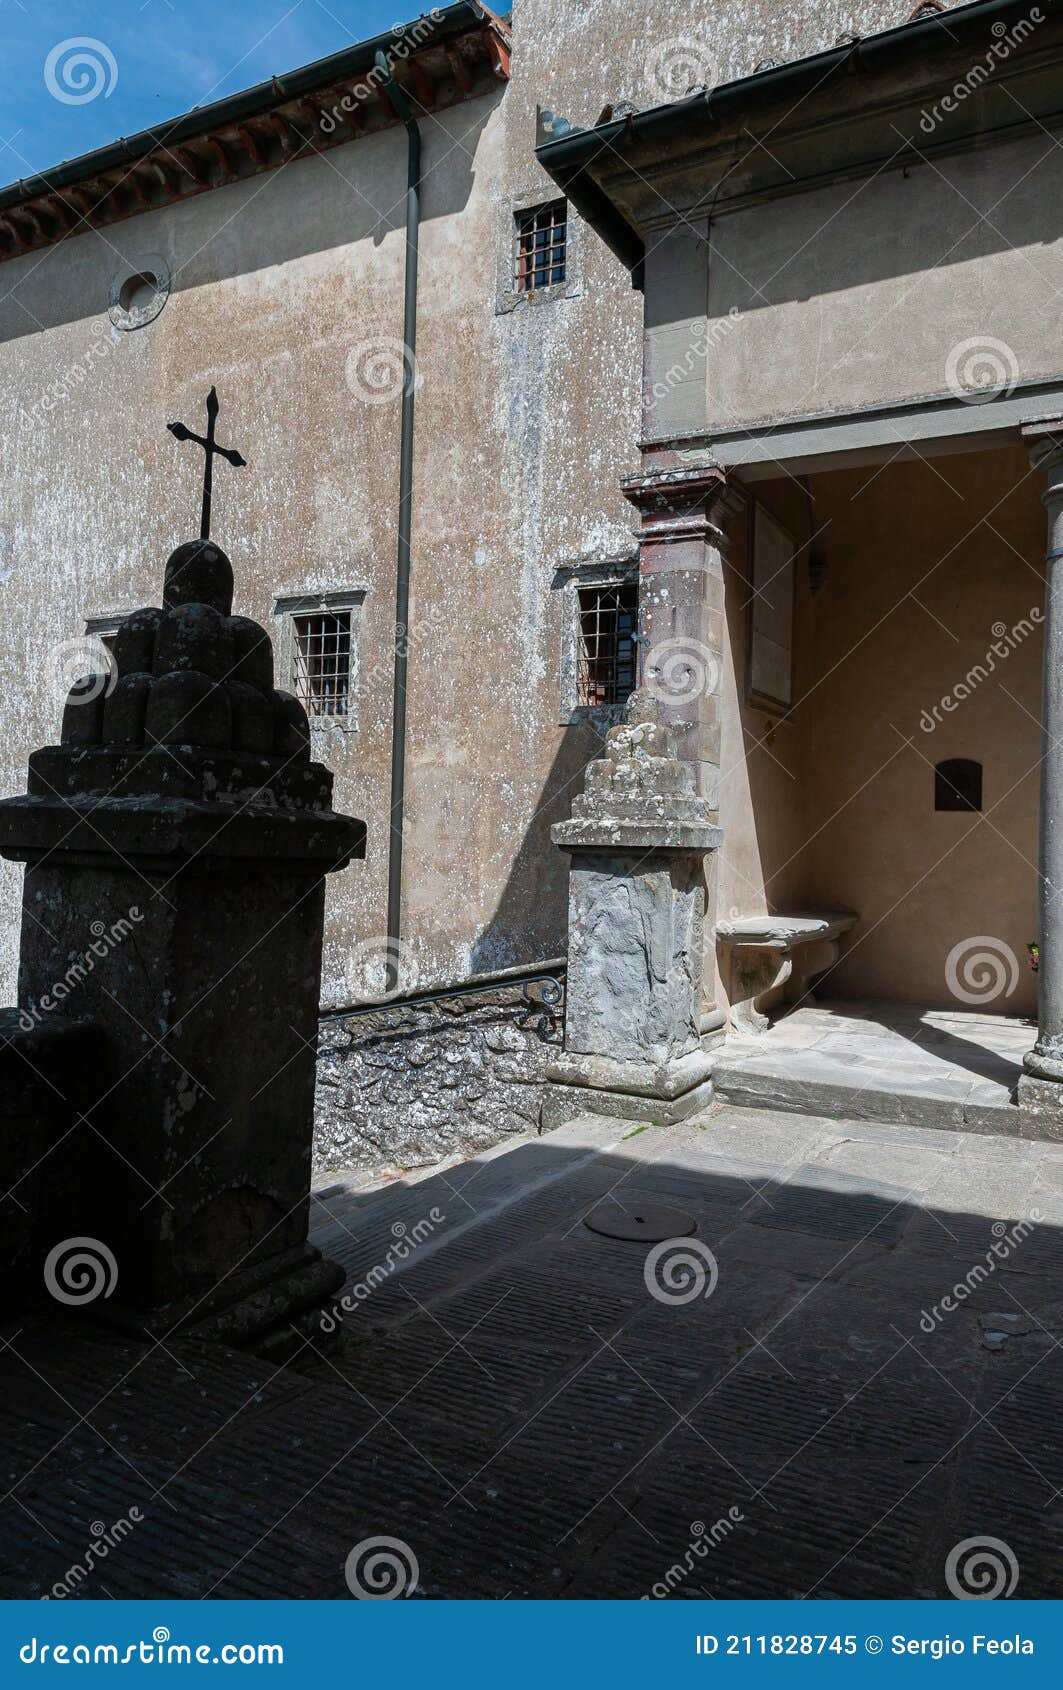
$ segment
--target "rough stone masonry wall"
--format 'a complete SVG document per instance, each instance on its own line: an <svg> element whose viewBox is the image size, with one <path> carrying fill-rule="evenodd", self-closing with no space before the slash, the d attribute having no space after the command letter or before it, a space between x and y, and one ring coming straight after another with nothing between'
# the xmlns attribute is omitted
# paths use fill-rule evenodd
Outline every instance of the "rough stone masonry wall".
<svg viewBox="0 0 1063 1690"><path fill-rule="evenodd" d="M319 1031L314 1162L317 1172L343 1167L424 1166L460 1152L471 1155L511 1135L538 1129L547 1063L560 1044L563 1008L542 1003L542 983L534 984L528 998L519 984L423 1003L382 1005L378 1010L324 1020Z"/></svg>

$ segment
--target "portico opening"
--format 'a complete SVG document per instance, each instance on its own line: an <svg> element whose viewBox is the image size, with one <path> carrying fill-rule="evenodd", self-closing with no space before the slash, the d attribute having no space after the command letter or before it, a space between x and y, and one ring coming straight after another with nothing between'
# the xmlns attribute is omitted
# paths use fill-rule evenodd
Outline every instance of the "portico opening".
<svg viewBox="0 0 1063 1690"><path fill-rule="evenodd" d="M884 1069L917 1065L936 1044L945 1067L1015 1090L1023 1056L1036 1039L1039 823L1045 566L1041 479L1019 440L1009 447L901 459L758 479L745 486L727 569L727 659L734 689L722 723L718 924L722 930L764 914L852 911L857 919L820 972L796 970L773 994L770 968L761 1005L774 1021L789 1009L836 1005L846 1026L855 1018L896 1035L880 1046ZM791 628L792 706L770 708L752 683L757 624ZM734 1033L749 1035L736 952L721 942L718 957ZM792 537L773 577L757 568L758 523ZM801 1014L789 1031L810 1048L830 1026ZM799 1062L800 1051L780 1026L772 1041L781 1061ZM941 804L943 780L958 801Z"/></svg>

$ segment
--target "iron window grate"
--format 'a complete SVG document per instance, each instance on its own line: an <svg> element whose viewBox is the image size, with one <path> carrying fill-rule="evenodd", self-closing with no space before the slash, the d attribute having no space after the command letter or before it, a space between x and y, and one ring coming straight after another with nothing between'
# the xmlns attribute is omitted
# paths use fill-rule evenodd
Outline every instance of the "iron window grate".
<svg viewBox="0 0 1063 1690"><path fill-rule="evenodd" d="M583 706L613 707L624 704L636 685L636 665L638 617L638 584L632 582L579 589L578 703Z"/></svg>
<svg viewBox="0 0 1063 1690"><path fill-rule="evenodd" d="M567 201L561 200L516 213L515 265L515 284L518 292L527 293L562 283L566 277L567 235Z"/></svg>
<svg viewBox="0 0 1063 1690"><path fill-rule="evenodd" d="M295 685L298 696L310 715L334 717L347 716L349 708L351 677L351 617L349 611L327 611L294 615L295 647Z"/></svg>

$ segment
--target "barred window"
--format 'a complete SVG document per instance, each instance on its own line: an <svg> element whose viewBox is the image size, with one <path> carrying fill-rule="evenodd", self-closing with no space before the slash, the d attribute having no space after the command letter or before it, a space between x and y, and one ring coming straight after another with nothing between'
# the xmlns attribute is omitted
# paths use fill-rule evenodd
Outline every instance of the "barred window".
<svg viewBox="0 0 1063 1690"><path fill-rule="evenodd" d="M349 713L351 681L351 613L347 610L294 615L294 672L295 689L308 714L314 716L343 717Z"/></svg>
<svg viewBox="0 0 1063 1690"><path fill-rule="evenodd" d="M565 282L566 276L567 222L567 202L563 199L516 213L515 260L514 277L516 289L523 294Z"/></svg>
<svg viewBox="0 0 1063 1690"><path fill-rule="evenodd" d="M638 583L628 582L599 587L587 587L579 589L578 702L581 706L610 707L624 704L636 685L636 640L638 624Z"/></svg>

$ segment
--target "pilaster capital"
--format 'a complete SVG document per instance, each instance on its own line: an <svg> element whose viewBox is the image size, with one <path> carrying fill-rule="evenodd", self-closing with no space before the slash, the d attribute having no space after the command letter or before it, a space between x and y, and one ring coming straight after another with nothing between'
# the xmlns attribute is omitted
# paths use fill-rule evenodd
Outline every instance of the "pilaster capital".
<svg viewBox="0 0 1063 1690"><path fill-rule="evenodd" d="M718 463L710 462L693 465L683 465L623 477L620 485L624 495L641 513L642 529L638 537L640 541L682 541L700 538L718 545L723 537L716 517L728 491L726 473Z"/></svg>
<svg viewBox="0 0 1063 1690"><path fill-rule="evenodd" d="M1027 421L1021 425L1021 436L1027 448L1032 464L1043 472L1046 480L1046 497L1052 492L1063 499L1063 414L1054 414Z"/></svg>

